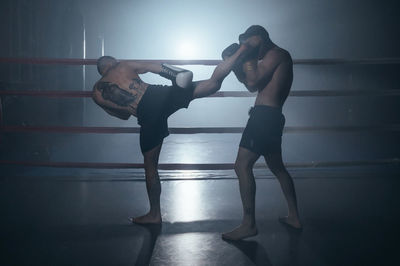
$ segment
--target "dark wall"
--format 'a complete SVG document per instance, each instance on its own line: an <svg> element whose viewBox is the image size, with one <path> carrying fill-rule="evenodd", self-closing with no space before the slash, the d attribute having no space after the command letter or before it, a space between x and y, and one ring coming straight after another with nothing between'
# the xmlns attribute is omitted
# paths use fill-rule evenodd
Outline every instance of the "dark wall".
<svg viewBox="0 0 400 266"><path fill-rule="evenodd" d="M3 37L0 43L0 57L39 57L62 58L83 58L83 18L75 1L62 1L40 0L36 1L22 0L1 1L0 15L2 22L0 26L0 33ZM80 125L82 122L83 100L37 98L33 97L12 97L2 97L3 111L4 111L3 122L8 125ZM82 90L82 67L78 67L51 65L0 64L0 90ZM4 146L6 141L12 152L18 147L28 150L32 146L35 151L30 152L26 155L48 153L48 138L37 135L24 135L18 137L8 134L0 143Z"/></svg>
<svg viewBox="0 0 400 266"><path fill-rule="evenodd" d="M83 30L86 34L87 58L98 58L101 54L101 39L105 44L105 53L120 58L147 59L173 59L177 57L177 47L184 38L196 40L200 51L193 59L217 59L225 46L237 40L237 35L253 24L260 24L266 27L273 41L290 52L295 59L312 58L389 58L400 57L400 27L398 1L349 0L319 0L283 1L279 0L227 1L183 1L175 0L105 1L6 0L1 2L0 17L0 32L3 37L0 43L0 56L27 57L83 58ZM378 126L399 124L399 95L376 96L365 95L360 97L290 97L284 107L288 126ZM322 133L317 136L310 134L287 134L284 140L284 154L288 154L288 161L349 160L395 157L399 157L399 132L388 132ZM8 97L3 100L6 124L49 125L74 125L87 124L101 126L137 126L133 119L127 122L111 118L91 102L84 102L74 99L43 99L27 97ZM399 65L304 66L296 64L292 90L371 90L375 91L398 90L399 78ZM45 66L0 64L0 85L2 89L90 90L92 85L99 77L94 67L87 67L84 81L83 68L75 66ZM247 109L254 103L248 99L207 99L191 104L190 108L171 117L170 126L243 126L247 118ZM221 90L242 90L246 89L229 75ZM195 68L195 78L206 78L211 74L212 68ZM87 146L88 155L102 149L112 149L113 144L101 146L95 144ZM113 143L119 140L105 134L103 143ZM155 84L161 81L153 75L147 79ZM129 145L136 147L137 135ZM329 149L318 143L330 143ZM233 154L238 143L232 142ZM31 144L33 139L20 137ZM67 141L58 135L56 141Z"/></svg>

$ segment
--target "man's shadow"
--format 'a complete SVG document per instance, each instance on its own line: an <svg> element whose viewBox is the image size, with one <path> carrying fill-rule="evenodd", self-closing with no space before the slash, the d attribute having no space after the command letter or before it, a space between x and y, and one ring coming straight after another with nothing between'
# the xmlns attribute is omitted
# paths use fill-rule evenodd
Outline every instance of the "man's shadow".
<svg viewBox="0 0 400 266"><path fill-rule="evenodd" d="M252 240L240 240L238 241L225 241L228 243L233 246L237 248L244 254L256 265L260 265L271 266L272 264L264 247L256 241Z"/></svg>
<svg viewBox="0 0 400 266"><path fill-rule="evenodd" d="M145 229L145 233L142 246L136 261L134 265L149 265L154 249L157 239L161 232L162 226L161 224L156 224L154 225L137 225L139 226L144 229Z"/></svg>
<svg viewBox="0 0 400 266"><path fill-rule="evenodd" d="M273 265L269 258L268 254L266 250L263 245L262 245L256 241L252 240L246 240L232 241L226 240L224 241L237 248L249 259L256 265L260 265L271 266ZM286 258L288 261L288 265L296 265L298 264L297 260L298 256L298 248L301 235L301 232L287 229L288 237L289 235L289 240L287 244L288 246L288 254Z"/></svg>
<svg viewBox="0 0 400 266"><path fill-rule="evenodd" d="M200 222L176 223L173 224L169 223L165 223L158 225L135 225L144 229L143 239L143 243L136 261L134 265L149 265L151 260L158 236L161 234L163 226L164 226L163 234L169 234L195 232L220 232L221 228L225 227L227 222L231 221L202 221ZM229 244L240 250L250 261L256 265L266 265L268 266L273 265L270 260L267 252L263 245L253 240L241 240L239 241L225 241ZM287 243L289 251L287 258L291 264L288 265L296 265L297 257L297 253L300 236L301 234L287 230L289 238L289 242Z"/></svg>

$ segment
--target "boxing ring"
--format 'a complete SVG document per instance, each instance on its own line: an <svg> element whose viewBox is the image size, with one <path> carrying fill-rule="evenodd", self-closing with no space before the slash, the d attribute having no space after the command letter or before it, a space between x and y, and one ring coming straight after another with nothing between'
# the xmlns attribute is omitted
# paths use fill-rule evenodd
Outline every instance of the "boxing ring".
<svg viewBox="0 0 400 266"><path fill-rule="evenodd" d="M221 241L221 234L238 225L242 214L237 178L233 171L233 163L159 163L162 186L162 227L133 225L126 218L144 213L148 204L142 163L24 160L0 160L0 169L5 169L0 178L0 209L2 213L0 239L3 254L0 258L1 265L247 265L382 265L382 258L398 261L397 250L400 195L397 190L400 185L398 156L371 160L290 162L286 164L290 172L300 168L306 173L293 173L304 229L302 233L293 232L279 224L277 218L286 211L285 201L276 178L262 176L266 168L266 164L256 164L255 175L257 179L257 200L256 209L259 234L249 240L232 243ZM46 126L10 125L6 121L5 97L45 98L67 100L81 100L92 96L92 91L40 90L16 89L12 90L0 90L0 142L4 141L3 134L48 134L127 134L139 134L139 127L73 126ZM374 125L286 126L283 134L343 134L364 133L397 135L400 131L400 123ZM291 90L289 97L305 98L310 97L328 98L341 97L400 97L400 89L342 89L338 90ZM296 65L324 66L331 65L357 65L400 66L400 58L356 60L333 59L293 60ZM69 65L78 67L97 64L94 59L0 58L0 64ZM169 127L170 134L241 134L244 127ZM217 65L220 60L145 60L153 62L165 62L176 65ZM224 98L250 98L256 95L245 91L222 91L210 96L217 101ZM27 167L28 176L13 173L13 169ZM354 175L350 167L365 168L361 174ZM65 175L58 179L58 169ZM112 172L112 177L107 179L107 171Z"/></svg>
<svg viewBox="0 0 400 266"><path fill-rule="evenodd" d="M0 133L37 133L102 134L136 134L140 131L139 127L82 127L70 126L66 127L60 126L20 126L6 125L3 120L4 112L2 105L3 97L16 96L58 98L89 98L93 95L91 91L42 90L0 90ZM289 97L340 97L387 96L400 96L400 91L395 89L379 90L348 90L291 90ZM74 162L26 161L0 160L0 165L16 165L73 168L143 168L143 163L118 163ZM353 126L307 127L303 126L293 127L288 126L284 128L284 134L315 132L322 134L329 132L400 132L400 124L391 124L387 125L367 126ZM301 65L395 65L400 64L400 59L394 58L383 58L379 59L360 59L356 60L344 59L312 59L294 60L294 64ZM0 64L23 64L46 65L72 65L76 66L95 65L96 59L64 59L42 58L0 58ZM353 166L374 165L399 164L399 158L388 158L377 160L372 160L332 162L313 162L291 163L286 164L287 167L319 167ZM180 127L169 128L170 134L192 134L203 133L208 134L243 133L243 127L198 127L194 128ZM216 164L193 164L161 163L158 169L165 170L224 170L233 169L233 163ZM174 65L197 65L210 66L217 65L221 60L135 60L139 62L142 61L159 63L163 62ZM245 91L220 91L208 97L218 98L229 97L255 97L255 94ZM256 164L257 169L266 166Z"/></svg>

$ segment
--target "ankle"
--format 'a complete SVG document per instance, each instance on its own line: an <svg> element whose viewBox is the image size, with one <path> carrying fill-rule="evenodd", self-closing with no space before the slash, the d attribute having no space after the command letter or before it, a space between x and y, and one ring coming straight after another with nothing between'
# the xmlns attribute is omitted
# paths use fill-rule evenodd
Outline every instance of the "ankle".
<svg viewBox="0 0 400 266"><path fill-rule="evenodd" d="M150 209L149 213L148 214L153 217L160 217L161 215L160 209L153 208L155 209Z"/></svg>
<svg viewBox="0 0 400 266"><path fill-rule="evenodd" d="M297 214L288 214L287 218L291 220L300 220L299 217L299 215Z"/></svg>
<svg viewBox="0 0 400 266"><path fill-rule="evenodd" d="M243 219L242 224L242 226L250 228L254 228L256 227L256 223L255 220L245 219Z"/></svg>

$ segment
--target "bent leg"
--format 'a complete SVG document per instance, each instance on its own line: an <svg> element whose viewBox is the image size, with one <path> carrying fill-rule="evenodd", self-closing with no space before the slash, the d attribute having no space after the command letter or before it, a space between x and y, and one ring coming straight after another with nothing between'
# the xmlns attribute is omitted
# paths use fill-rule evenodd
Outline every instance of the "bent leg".
<svg viewBox="0 0 400 266"><path fill-rule="evenodd" d="M230 232L222 234L222 238L229 240L239 240L248 237L256 235L257 231L255 219L255 202L256 186L254 177L253 172L253 167L255 163L260 156L257 154L243 147L239 147L237 158L235 164L235 171L239 179L239 185L241 198L243 206L243 219L241 225Z"/></svg>
<svg viewBox="0 0 400 266"><path fill-rule="evenodd" d="M279 153L270 154L264 157L268 166L271 171L277 178L281 186L284 195L286 199L288 207L288 217L280 217L279 221L294 228L298 229L302 228L299 217L296 194L294 184L292 178L286 169L283 163L282 158L282 152L277 152Z"/></svg>
<svg viewBox="0 0 400 266"><path fill-rule="evenodd" d="M143 224L154 223L161 223L162 219L161 218L160 202L161 186L158 171L157 169L158 165L159 156L162 144L162 143L149 151L144 153L144 160L146 181L146 185L150 206L150 211L146 214L140 217L132 218L132 222L137 223Z"/></svg>

